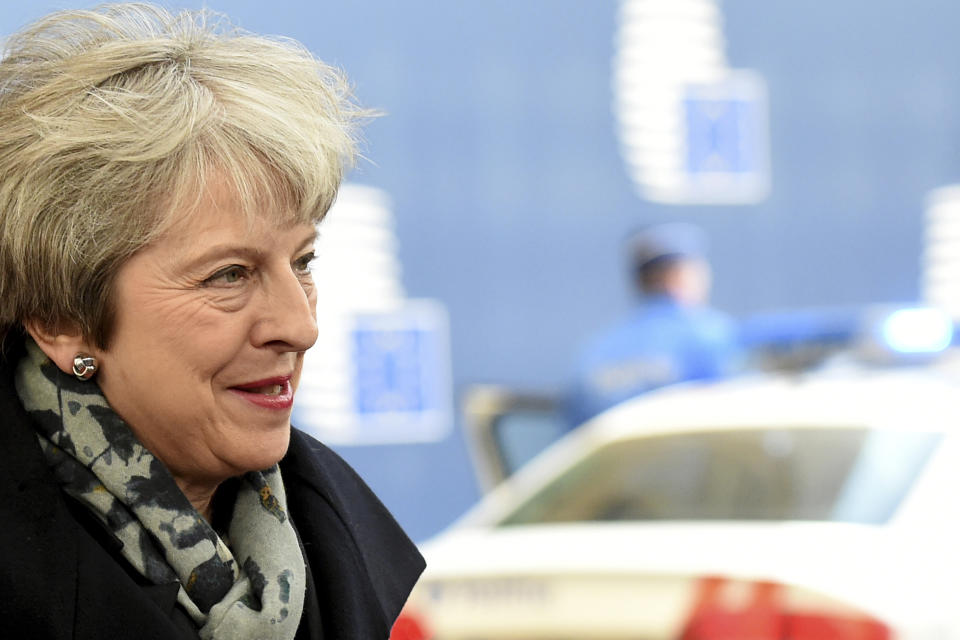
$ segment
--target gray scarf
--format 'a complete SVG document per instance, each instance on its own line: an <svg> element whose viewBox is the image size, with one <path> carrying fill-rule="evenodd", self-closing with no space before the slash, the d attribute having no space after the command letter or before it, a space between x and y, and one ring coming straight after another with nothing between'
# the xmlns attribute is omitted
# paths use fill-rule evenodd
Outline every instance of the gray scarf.
<svg viewBox="0 0 960 640"><path fill-rule="evenodd" d="M32 340L27 339L27 354L17 366L16 391L34 422L47 461L64 490L91 510L123 544L122 554L138 572L155 584L179 583L178 601L199 627L203 640L293 639L299 624L305 592L305 565L295 532L286 513L285 492L278 467L243 475L227 530L228 546L186 498L163 463L144 448L126 424L110 407L94 381L83 382L60 372Z"/></svg>

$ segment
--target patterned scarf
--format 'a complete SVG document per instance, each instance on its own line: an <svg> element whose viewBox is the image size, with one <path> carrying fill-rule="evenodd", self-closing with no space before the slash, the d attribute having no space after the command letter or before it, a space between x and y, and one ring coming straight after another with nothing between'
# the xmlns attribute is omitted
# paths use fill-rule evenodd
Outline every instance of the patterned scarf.
<svg viewBox="0 0 960 640"><path fill-rule="evenodd" d="M123 544L122 553L136 570L154 584L179 583L178 602L198 625L201 639L294 639L302 612L306 581L304 561L294 530L286 513L285 492L278 467L245 474L239 484L233 511L227 530L228 546L186 498L163 463L151 454L108 404L95 382L78 380L59 371L32 340L27 340L27 354L18 365L15 390L35 423L46 460L64 490L91 510Z"/></svg>

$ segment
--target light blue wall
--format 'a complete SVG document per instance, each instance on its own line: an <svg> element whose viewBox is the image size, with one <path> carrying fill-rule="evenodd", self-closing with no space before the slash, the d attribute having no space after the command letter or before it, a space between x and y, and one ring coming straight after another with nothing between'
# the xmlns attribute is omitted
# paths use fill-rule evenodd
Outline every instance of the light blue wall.
<svg viewBox="0 0 960 640"><path fill-rule="evenodd" d="M732 0L723 3L730 64L763 72L770 90L773 192L761 205L737 207L671 207L646 204L634 194L618 155L611 112L610 66L617 5L610 0L372 0L353 2L273 1L206 2L251 30L293 36L352 75L361 101L389 113L368 128L368 158L352 178L386 189L394 200L406 289L411 296L439 298L451 312L454 377L457 393L473 382L503 382L535 388L560 387L577 345L592 331L614 319L630 303L616 246L623 233L637 224L680 218L703 224L713 238L717 304L739 315L781 307L908 300L917 297L924 193L960 176L960 6L950 0L799 2ZM431 535L461 512L477 497L460 431L446 441L432 445L341 449L417 540ZM60 2L0 7L0 31L7 32L54 6L77 6Z"/></svg>

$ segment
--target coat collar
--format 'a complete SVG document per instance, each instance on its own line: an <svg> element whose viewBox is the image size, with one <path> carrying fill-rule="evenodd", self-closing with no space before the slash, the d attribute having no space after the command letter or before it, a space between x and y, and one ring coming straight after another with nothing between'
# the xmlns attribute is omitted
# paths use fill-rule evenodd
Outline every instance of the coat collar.
<svg viewBox="0 0 960 640"><path fill-rule="evenodd" d="M340 616L340 621L324 620L325 630L331 623L335 630L334 637L386 637L425 565L422 556L388 511L351 467L329 448L294 428L287 456L280 462L292 518L301 535L321 598L335 598L342 601L338 607L323 606L325 616Z"/></svg>

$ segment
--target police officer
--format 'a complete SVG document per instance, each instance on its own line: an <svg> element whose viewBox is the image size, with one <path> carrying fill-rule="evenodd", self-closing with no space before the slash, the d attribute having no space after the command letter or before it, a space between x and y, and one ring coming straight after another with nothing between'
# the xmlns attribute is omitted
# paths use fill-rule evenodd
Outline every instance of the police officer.
<svg viewBox="0 0 960 640"><path fill-rule="evenodd" d="M626 243L635 286L642 295L642 302L623 321L594 337L579 357L568 405L572 427L612 406L645 391L680 381L716 378L732 372L739 358L735 326L729 317L707 306L712 273L706 258L706 237L700 228L687 223L668 223L647 228L631 236Z"/></svg>

